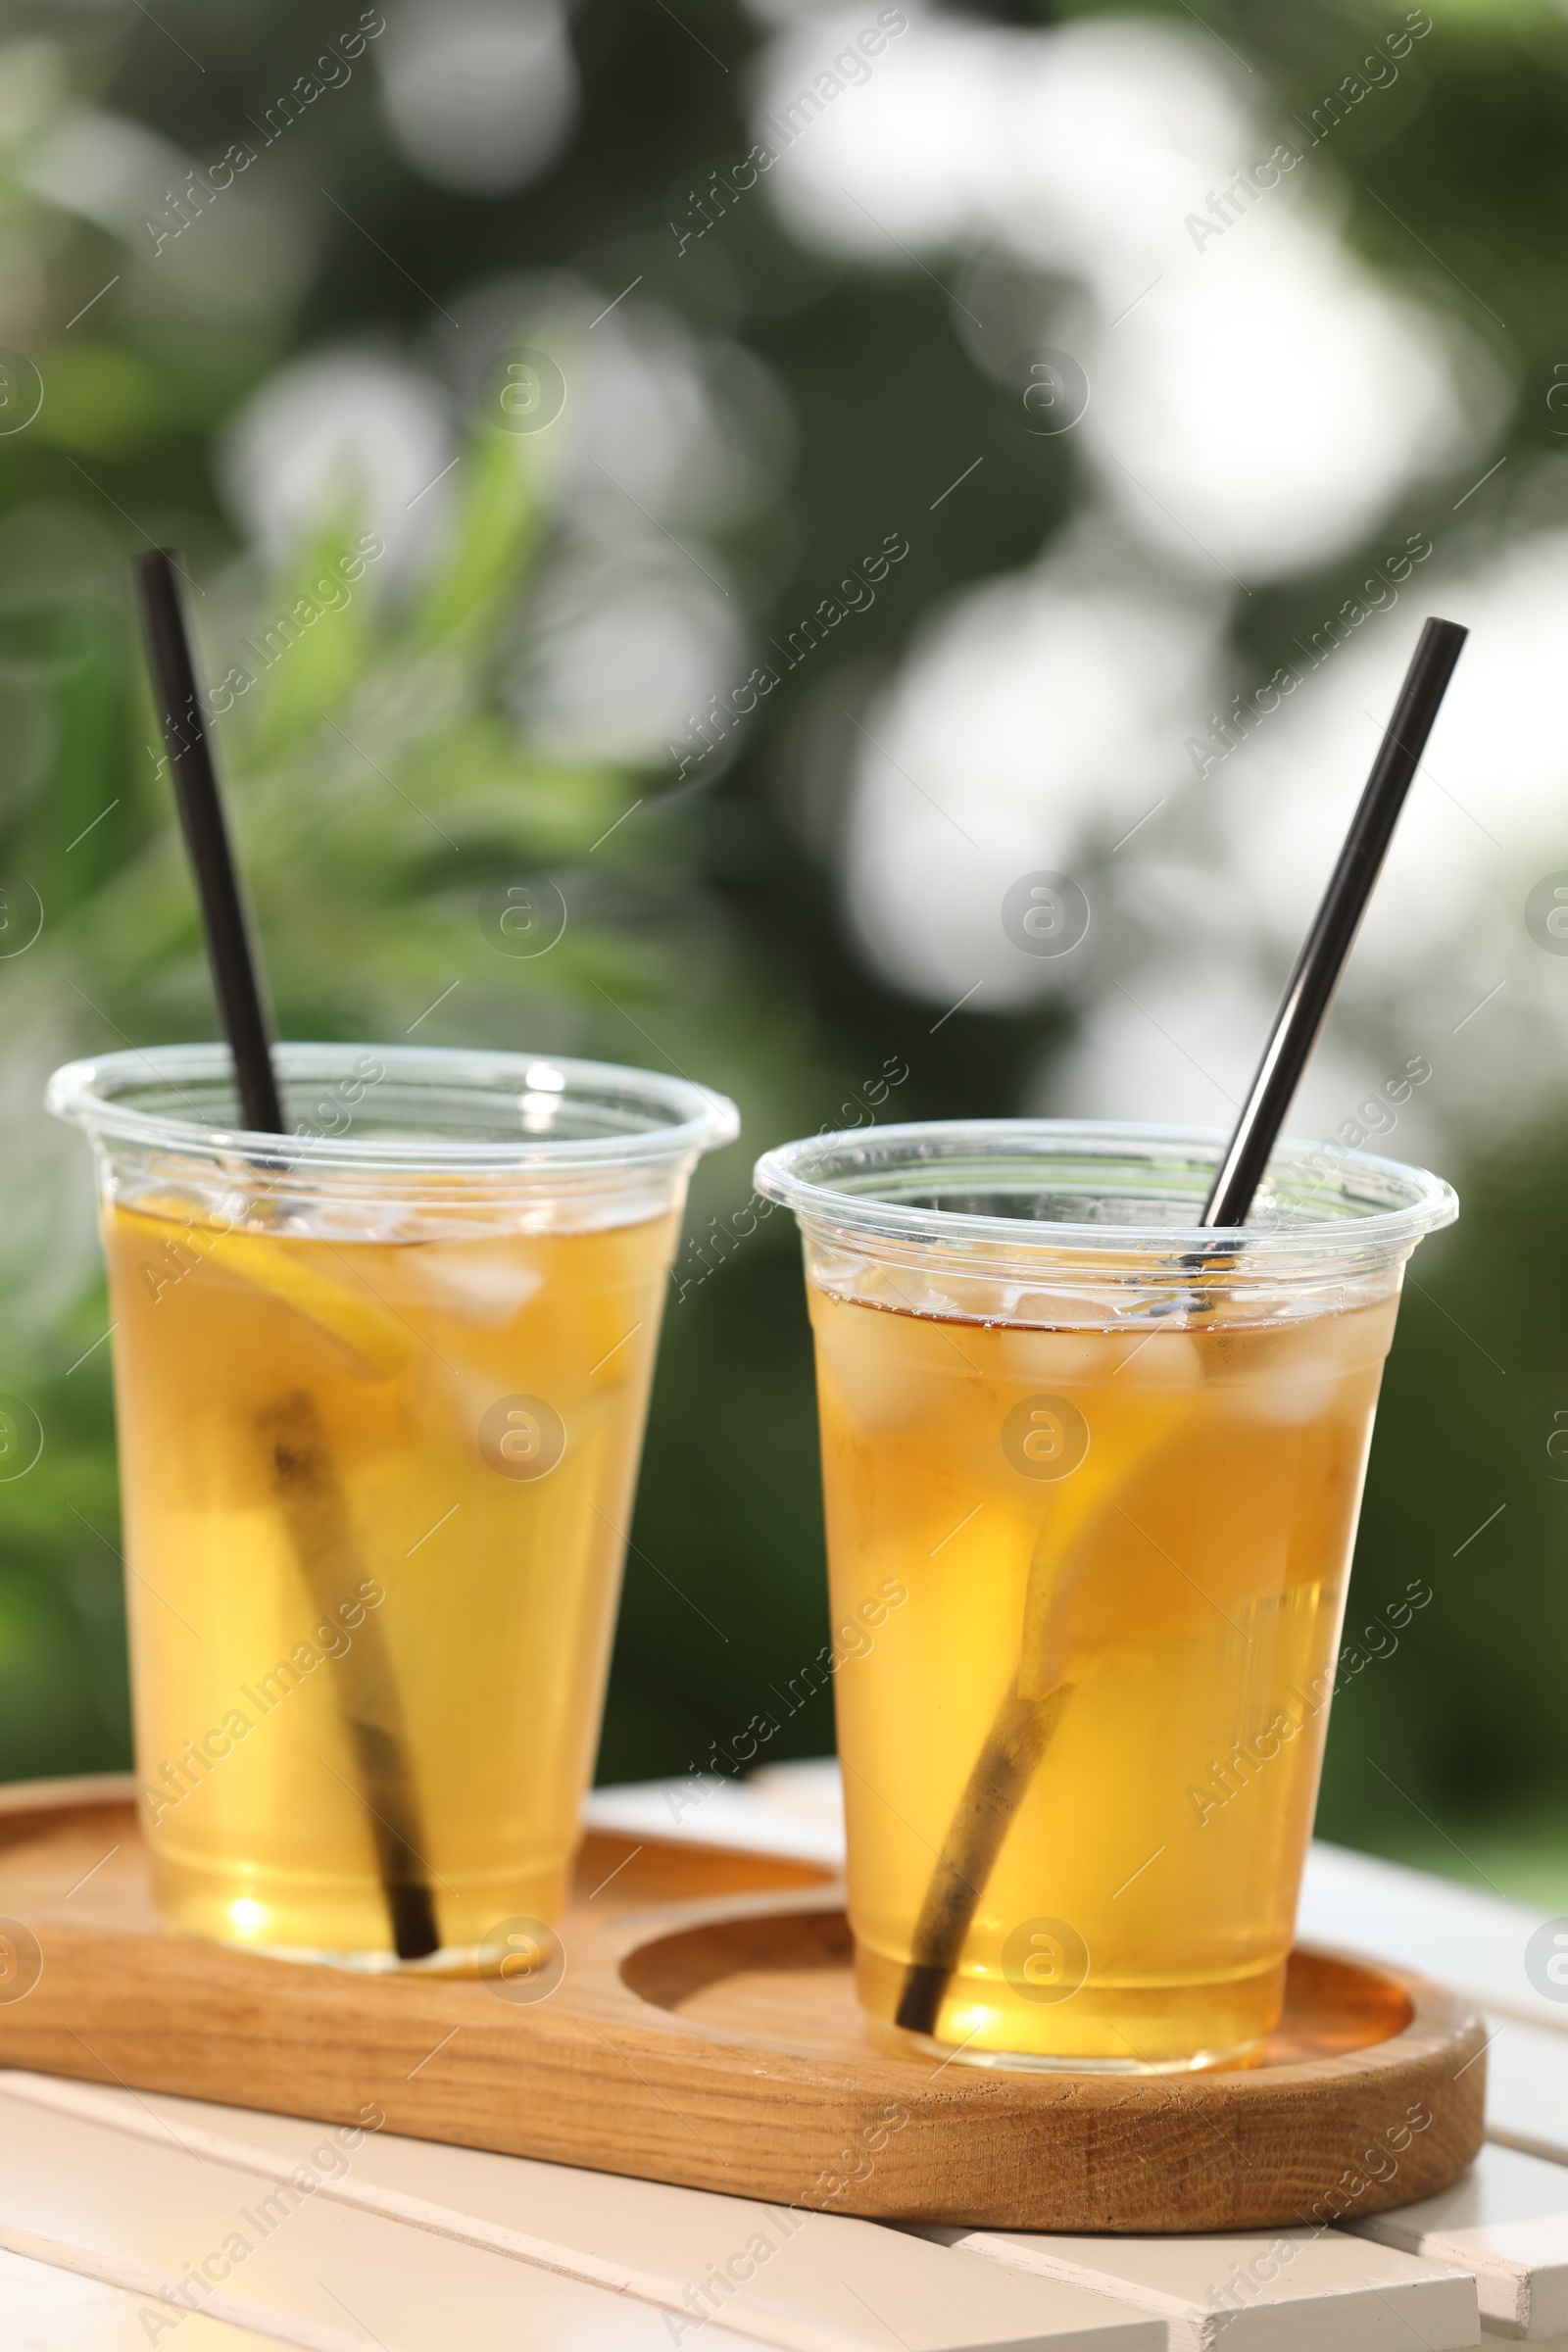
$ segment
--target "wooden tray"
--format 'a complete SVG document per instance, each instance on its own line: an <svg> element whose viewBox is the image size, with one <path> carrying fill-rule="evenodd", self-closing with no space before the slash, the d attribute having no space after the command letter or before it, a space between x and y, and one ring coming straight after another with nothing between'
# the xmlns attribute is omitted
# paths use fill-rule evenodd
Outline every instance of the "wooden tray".
<svg viewBox="0 0 1568 2352"><path fill-rule="evenodd" d="M1066 2231L1168 2232L1321 2223L1424 2197L1453 2181L1482 2143L1485 2031L1472 2009L1442 1987L1396 1971L1303 1948L1293 1959L1287 2014L1258 2066L1202 2076L1151 2078L1004 2074L888 2058L869 2047L853 1994L850 1942L836 1880L810 1865L693 1845L589 1835L563 1937L568 1970L549 1999L514 2006L481 1982L406 1975L368 1977L160 1935L128 1777L0 1789L0 1935L43 1964L29 1991L0 2002L0 2064L343 2123L379 2108L392 2132L793 2204L864 2215Z"/></svg>

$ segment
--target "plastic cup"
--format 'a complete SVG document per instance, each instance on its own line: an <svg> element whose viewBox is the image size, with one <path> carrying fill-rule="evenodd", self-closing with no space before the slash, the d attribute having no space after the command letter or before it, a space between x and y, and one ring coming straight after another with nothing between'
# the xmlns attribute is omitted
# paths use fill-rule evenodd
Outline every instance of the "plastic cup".
<svg viewBox="0 0 1568 2352"><path fill-rule="evenodd" d="M1405 1261L1420 1237L1457 1214L1454 1193L1434 1176L1360 1154L1281 1146L1245 1233L1220 1236L1197 1227L1221 1139L1154 1128L986 1120L798 1141L764 1156L755 1182L800 1220L816 1351L840 1741L859 1995L878 2042L984 2066L1174 2071L1243 2061L1277 2023L1321 1763L1371 1424Z"/></svg>
<svg viewBox="0 0 1568 2352"><path fill-rule="evenodd" d="M110 1277L138 1776L162 1919L176 1932L376 1965L474 1952L490 1939L511 1956L543 1946L563 1901L596 1739L666 1276L695 1158L739 1132L733 1105L697 1086L631 1068L496 1053L289 1044L275 1051L290 1135L240 1133L227 1050L201 1044L72 1063L51 1080L49 1108L87 1129L97 1155Z"/></svg>

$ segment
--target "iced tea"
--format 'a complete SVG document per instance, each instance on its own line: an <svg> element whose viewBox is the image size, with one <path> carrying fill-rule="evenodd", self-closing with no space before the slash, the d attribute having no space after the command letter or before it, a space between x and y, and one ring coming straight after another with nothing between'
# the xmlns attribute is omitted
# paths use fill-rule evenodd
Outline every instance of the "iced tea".
<svg viewBox="0 0 1568 2352"><path fill-rule="evenodd" d="M980 2064L1125 2070L1189 2068L1246 2061L1278 2019L1320 1768L1371 1426L1406 1256L1457 1204L1440 1180L1360 1155L1280 1152L1242 1235L1198 1231L1218 1141L1164 1131L1000 1121L911 1126L789 1144L760 1162L756 1183L800 1217L815 1344L833 1625L856 1630L834 1683L847 1813L849 1898L861 2002L883 2046Z"/></svg>
<svg viewBox="0 0 1568 2352"><path fill-rule="evenodd" d="M500 1925L553 1920L562 1904L595 1746L662 1307L687 1176L698 1151L735 1132L730 1106L689 1085L597 1065L405 1049L367 1056L347 1138L244 1139L222 1131L223 1052L187 1047L157 1056L180 1081L156 1091L132 1054L60 1072L50 1102L98 1141L111 1293L138 1777L161 1914L172 1929L287 1950L413 1959L468 1953ZM280 1048L283 1077L354 1067L352 1049Z"/></svg>
<svg viewBox="0 0 1568 2352"><path fill-rule="evenodd" d="M877 1635L880 1668L838 1677L838 1728L855 1870L854 1913L861 1997L871 2016L892 2024L914 1950L909 1934L969 1776L1006 1693L1050 1716L1046 1736L930 2029L939 2041L987 2050L1164 2058L1244 2051L1275 2022L1318 1777L1348 1565L1373 1413L1396 1301L1280 1327L1109 1333L993 1327L917 1315L812 1289L834 1622L896 1575L910 1596Z"/></svg>
<svg viewBox="0 0 1568 2352"><path fill-rule="evenodd" d="M498 1919L557 1913L593 1748L674 1218L606 1232L393 1243L281 1237L115 1205L107 1219L123 1463L123 1506L138 1740L162 1913L172 1927L291 1946L375 1947L387 1925L351 1719L365 1645L381 1650L400 1721L383 1729L402 1743L443 1945L473 1945ZM313 1552L309 1518L325 1510L340 1520Z"/></svg>

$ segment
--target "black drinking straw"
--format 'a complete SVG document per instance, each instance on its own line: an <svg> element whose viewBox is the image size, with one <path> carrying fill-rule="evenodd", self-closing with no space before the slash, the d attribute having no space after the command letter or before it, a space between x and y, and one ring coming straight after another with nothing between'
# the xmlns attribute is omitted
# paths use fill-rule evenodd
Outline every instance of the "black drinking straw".
<svg viewBox="0 0 1568 2352"><path fill-rule="evenodd" d="M1200 1220L1204 1227L1224 1228L1244 1226L1269 1156L1314 1047L1381 869L1396 822L1468 631L1460 624L1433 617L1427 620L1383 741L1334 871L1287 987L1266 1048Z"/></svg>
<svg viewBox="0 0 1568 2352"><path fill-rule="evenodd" d="M1461 624L1433 617L1427 620L1346 841L1282 1000L1273 1030L1199 1222L1207 1229L1242 1228L1344 970L1446 687L1468 632ZM900 2028L933 2035L947 1988L1001 1847L1069 1699L1070 1686L1062 1685L1038 1699L1025 1698L1009 1684L959 1801L922 1902L895 2019Z"/></svg>
<svg viewBox="0 0 1568 2352"><path fill-rule="evenodd" d="M271 1060L255 954L240 894L186 630L175 582L173 558L168 551L156 550L134 561L149 663L163 693L162 724L181 825L201 903L208 953L221 1018L232 1052L245 1124L250 1131L280 1134L285 1130Z"/></svg>
<svg viewBox="0 0 1568 2352"><path fill-rule="evenodd" d="M171 552L156 549L133 563L149 664L163 702L162 724L182 830L197 886L209 957L223 1026L230 1046L245 1126L249 1132L282 1135L285 1129L272 1062L255 948L247 925ZM440 1938L417 1842L422 1837L402 1733L401 1712L377 1628L366 1619L336 1667L344 1692L344 1713L358 1766L398 1958L423 1958L439 1949ZM358 1563L353 1560L346 1508L310 1399L294 1395L263 1418L259 1434L270 1456L272 1479L312 1602L328 1618L358 1599Z"/></svg>

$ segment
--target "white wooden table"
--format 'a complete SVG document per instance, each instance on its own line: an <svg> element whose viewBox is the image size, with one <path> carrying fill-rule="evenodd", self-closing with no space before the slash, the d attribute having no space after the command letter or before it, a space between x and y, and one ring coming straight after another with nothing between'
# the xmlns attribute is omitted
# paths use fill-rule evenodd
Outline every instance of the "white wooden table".
<svg viewBox="0 0 1568 2352"><path fill-rule="evenodd" d="M1540 1919L1527 1909L1332 1847L1314 1848L1300 1918L1303 1936L1421 1968L1476 1997L1491 2021L1489 2144L1469 2178L1442 2196L1345 2230L1147 2240L894 2229L846 2217L770 2209L723 2196L173 2098L0 2071L0 2352L119 2352L172 2341L179 2352L232 2352L271 2342L328 2352L378 2345L382 2352L630 2352L676 2345L724 2352L762 2342L792 2352L1203 2352L1223 2337L1230 2352L1465 2352L1487 2333L1568 2351L1568 2009L1531 1987L1523 1951ZM691 1802L660 1786L596 1792L589 1817L604 1826L838 1860L843 1833L832 1766L773 1769Z"/></svg>

